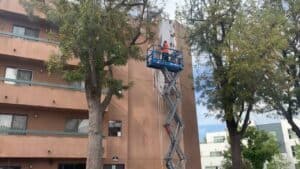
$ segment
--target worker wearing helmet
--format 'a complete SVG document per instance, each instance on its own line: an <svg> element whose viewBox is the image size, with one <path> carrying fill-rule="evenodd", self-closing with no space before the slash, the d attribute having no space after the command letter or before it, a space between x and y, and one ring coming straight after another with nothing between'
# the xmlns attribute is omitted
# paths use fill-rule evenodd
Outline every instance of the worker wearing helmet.
<svg viewBox="0 0 300 169"><path fill-rule="evenodd" d="M162 58L164 61L168 61L169 53L169 46L167 41L165 40L161 49L162 54Z"/></svg>

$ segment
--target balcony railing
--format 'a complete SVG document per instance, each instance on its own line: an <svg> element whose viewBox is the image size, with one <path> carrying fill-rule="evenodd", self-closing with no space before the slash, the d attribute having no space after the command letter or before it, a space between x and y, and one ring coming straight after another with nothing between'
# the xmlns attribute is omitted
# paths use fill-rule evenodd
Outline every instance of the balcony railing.
<svg viewBox="0 0 300 169"><path fill-rule="evenodd" d="M21 35L9 32L4 32L0 31L0 36L4 36L11 37L20 38L28 40L41 42L46 43L48 43L52 44L57 45L60 43L58 42L46 39L41 38L37 38L29 36Z"/></svg>
<svg viewBox="0 0 300 169"><path fill-rule="evenodd" d="M42 136L55 136L72 137L87 137L87 133L72 132L58 131L40 130L24 130L20 129L2 128L0 126L0 135L25 135Z"/></svg>
<svg viewBox="0 0 300 169"><path fill-rule="evenodd" d="M67 158L86 158L87 152L87 142L88 144L87 134L83 133L79 133L58 131L50 131L28 130L19 130L4 128L0 128L0 158L4 157L5 158ZM104 137L102 144L104 151L103 158L106 158L107 150L107 142Z"/></svg>
<svg viewBox="0 0 300 169"><path fill-rule="evenodd" d="M80 87L73 86L69 85L56 84L43 82L29 81L13 79L2 77L0 77L0 81L14 82L14 83L18 84L22 84L34 86L41 86L53 88L67 89L72 90L80 91L84 91L84 88Z"/></svg>
<svg viewBox="0 0 300 169"><path fill-rule="evenodd" d="M87 110L88 108L86 99L84 89L80 87L68 85L56 84L44 82L40 82L19 80L0 77L0 81L4 81L0 84L0 103L14 105L19 105L34 106L52 108L72 109L77 110ZM107 89L102 89L103 96L107 95ZM13 82L16 84L7 84L3 83L4 82ZM100 98L104 100L104 97Z"/></svg>
<svg viewBox="0 0 300 169"><path fill-rule="evenodd" d="M35 106L48 108L71 109L78 110L82 110L86 111L88 107L87 106L86 98L84 93L81 88L65 85L45 83L43 82L34 82L18 80L2 78L2 81L9 81L17 83L15 84L10 84L0 83L0 103L14 105Z"/></svg>
<svg viewBox="0 0 300 169"><path fill-rule="evenodd" d="M45 61L48 61L51 55L61 53L59 52L59 48L58 46L59 42L51 40L41 38L37 38L28 36L20 35L9 32L1 32L0 30L0 43L1 41L0 50L0 54L2 55L19 57L29 59ZM69 60L68 59L67 64L72 65L78 65L81 61L77 58L73 58Z"/></svg>

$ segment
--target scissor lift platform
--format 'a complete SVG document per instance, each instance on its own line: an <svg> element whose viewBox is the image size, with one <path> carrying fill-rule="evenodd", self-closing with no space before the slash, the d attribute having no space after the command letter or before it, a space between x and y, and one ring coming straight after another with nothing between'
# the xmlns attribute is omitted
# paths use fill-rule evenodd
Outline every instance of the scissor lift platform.
<svg viewBox="0 0 300 169"><path fill-rule="evenodd" d="M170 49L167 58L166 56L162 57L162 54L159 46L153 46L147 50L147 67L157 69L163 73L165 81L164 88L162 95L167 106L167 111L166 120L164 126L169 137L170 141L169 147L165 157L166 167L168 169L185 169L186 158L184 153L180 146L180 141L182 137L184 125L180 115L178 111L178 106L181 101L181 92L177 85L178 78L180 73L183 69L184 66L183 61L183 57L182 52L174 49ZM173 157L177 155L178 158Z"/></svg>
<svg viewBox="0 0 300 169"><path fill-rule="evenodd" d="M183 57L182 52L174 49L169 49L169 55L168 59L164 59L162 58L162 54L159 48L161 47L157 46L154 46L150 48L149 48L147 52L147 67L153 68L156 69L166 69L171 72L175 72L176 73L182 71L184 66L183 63Z"/></svg>

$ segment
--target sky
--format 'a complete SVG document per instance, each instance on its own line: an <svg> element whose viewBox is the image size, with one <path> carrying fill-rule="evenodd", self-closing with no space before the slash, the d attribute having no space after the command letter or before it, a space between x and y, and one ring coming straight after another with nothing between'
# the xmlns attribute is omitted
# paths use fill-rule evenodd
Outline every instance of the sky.
<svg viewBox="0 0 300 169"><path fill-rule="evenodd" d="M185 4L185 0L162 0L160 1L164 1L165 5L164 3L164 7L165 13L166 11L169 15L170 19L174 19L175 17L176 4L178 4L178 6L183 6Z"/></svg>
<svg viewBox="0 0 300 169"><path fill-rule="evenodd" d="M197 116L199 132L200 140L204 140L202 139L204 138L206 133L209 132L221 131L225 130L225 124L219 120L218 120L211 116L207 116L208 111L205 106L201 105L197 105ZM162 0L160 1L164 1L164 9L169 15L170 19L175 19L175 14L176 6L178 5L179 7L184 5L184 0ZM253 114L251 119L255 124L259 124L274 123L279 121L279 119L277 116L267 115L269 116L263 115L257 115ZM196 68L198 69L194 69L194 76L206 70L206 68L202 66ZM195 93L196 95L196 100L197 98L197 93ZM195 61L195 56L194 59Z"/></svg>

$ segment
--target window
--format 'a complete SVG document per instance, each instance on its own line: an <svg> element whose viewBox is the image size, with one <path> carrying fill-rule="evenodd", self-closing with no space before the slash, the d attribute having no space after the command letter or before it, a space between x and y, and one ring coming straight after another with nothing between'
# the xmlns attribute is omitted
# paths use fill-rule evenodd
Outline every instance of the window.
<svg viewBox="0 0 300 169"><path fill-rule="evenodd" d="M22 36L26 36L36 38L40 37L39 36L39 31L38 29L34 29L26 27L20 26L13 26L13 34L19 35Z"/></svg>
<svg viewBox="0 0 300 169"><path fill-rule="evenodd" d="M223 143L225 140L225 136L214 136L213 140L214 138L214 143Z"/></svg>
<svg viewBox="0 0 300 169"><path fill-rule="evenodd" d="M21 169L21 167L19 166L0 166L0 169Z"/></svg>
<svg viewBox="0 0 300 169"><path fill-rule="evenodd" d="M120 121L109 121L109 125L108 127L109 129L108 136L120 137L121 135L122 122Z"/></svg>
<svg viewBox="0 0 300 169"><path fill-rule="evenodd" d="M27 116L23 115L16 115L4 114L0 114L0 129L7 129L22 130L26 130L27 122ZM20 132L16 133L10 132L6 134L17 134Z"/></svg>
<svg viewBox="0 0 300 169"><path fill-rule="evenodd" d="M83 81L74 81L76 82L72 82L71 85L72 87L80 89L84 89L85 87L85 82Z"/></svg>
<svg viewBox="0 0 300 169"><path fill-rule="evenodd" d="M296 157L296 146L291 146L292 153L293 157Z"/></svg>
<svg viewBox="0 0 300 169"><path fill-rule="evenodd" d="M11 80L17 80L28 81L28 82L32 81L32 71L30 70L19 69L7 67L6 70L5 74L5 78L9 79L11 79L4 82L7 84L21 84L13 81Z"/></svg>
<svg viewBox="0 0 300 169"><path fill-rule="evenodd" d="M217 166L206 166L205 169L219 169L219 167Z"/></svg>
<svg viewBox="0 0 300 169"><path fill-rule="evenodd" d="M86 167L84 163L80 163L78 164L59 164L59 165L58 169L85 169Z"/></svg>
<svg viewBox="0 0 300 169"><path fill-rule="evenodd" d="M122 164L105 164L103 169L125 169L125 166Z"/></svg>
<svg viewBox="0 0 300 169"><path fill-rule="evenodd" d="M296 134L292 129L288 129L288 131L289 139L293 139L298 138Z"/></svg>
<svg viewBox="0 0 300 169"><path fill-rule="evenodd" d="M220 151L213 151L215 152L210 152L210 156L213 157L217 157L222 156L222 152Z"/></svg>
<svg viewBox="0 0 300 169"><path fill-rule="evenodd" d="M68 132L84 133L88 133L88 119L69 119L71 120L67 120L65 126L65 131Z"/></svg>

